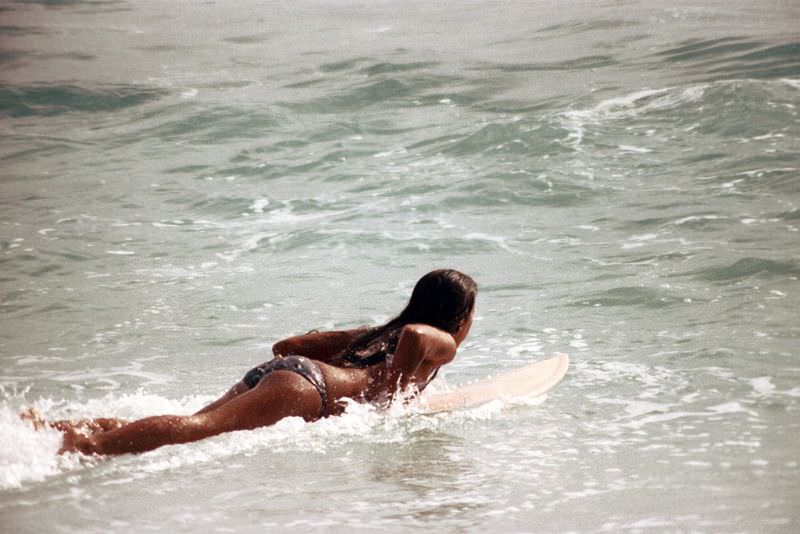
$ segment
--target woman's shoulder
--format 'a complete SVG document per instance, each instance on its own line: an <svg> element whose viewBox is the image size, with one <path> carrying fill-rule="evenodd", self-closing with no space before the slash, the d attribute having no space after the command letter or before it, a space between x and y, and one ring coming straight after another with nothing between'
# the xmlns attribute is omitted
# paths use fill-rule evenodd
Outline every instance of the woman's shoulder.
<svg viewBox="0 0 800 534"><path fill-rule="evenodd" d="M402 335L411 335L436 339L443 339L452 338L452 335L441 329L425 323L410 323L402 326L398 333L398 337Z"/></svg>
<svg viewBox="0 0 800 534"><path fill-rule="evenodd" d="M453 335L445 331L430 325L422 323L415 323L404 326L398 341L403 344L407 343L411 345L415 345L424 350L432 350L438 354L455 354L457 348L457 344Z"/></svg>

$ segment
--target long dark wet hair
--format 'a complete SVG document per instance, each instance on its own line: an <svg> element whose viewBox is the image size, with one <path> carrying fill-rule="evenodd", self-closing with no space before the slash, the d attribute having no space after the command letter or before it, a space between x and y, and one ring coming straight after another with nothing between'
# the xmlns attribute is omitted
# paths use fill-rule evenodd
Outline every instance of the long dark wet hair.
<svg viewBox="0 0 800 534"><path fill-rule="evenodd" d="M374 341L391 332L397 331L407 324L422 323L438 328L452 334L456 333L460 327L468 318L473 309L477 292L477 284L471 277L458 271L450 269L441 269L428 272L416 283L407 306L398 316L383 325L370 329L356 339L343 351L342 355L351 355L368 346Z"/></svg>

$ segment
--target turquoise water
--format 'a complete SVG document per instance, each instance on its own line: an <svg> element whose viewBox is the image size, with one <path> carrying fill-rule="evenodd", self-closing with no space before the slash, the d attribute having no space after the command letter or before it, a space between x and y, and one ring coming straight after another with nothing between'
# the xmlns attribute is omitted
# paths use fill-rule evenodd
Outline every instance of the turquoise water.
<svg viewBox="0 0 800 534"><path fill-rule="evenodd" d="M0 500L0 519L8 532L278 531L619 532L796 532L800 524L798 296L800 269L798 157L800 74L799 8L788 2L531 2L459 2L150 3L78 0L0 4ZM273 341L298 332L379 322L400 310L418 276L442 265L471 273L481 288L473 333L435 387L451 386L565 351L573 362L567 378L544 400L494 404L470 411L433 417L354 406L345 416L310 424L288 419L277 426L109 460L56 456L59 435L29 430L14 414L32 404L49 417L188 413L218 395L267 354Z"/></svg>

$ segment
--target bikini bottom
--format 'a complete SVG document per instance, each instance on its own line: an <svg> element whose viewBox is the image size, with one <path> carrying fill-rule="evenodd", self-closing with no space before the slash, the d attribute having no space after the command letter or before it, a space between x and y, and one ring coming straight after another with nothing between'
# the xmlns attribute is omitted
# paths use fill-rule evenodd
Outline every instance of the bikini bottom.
<svg viewBox="0 0 800 534"><path fill-rule="evenodd" d="M328 400L328 390L326 382L319 365L315 361L303 356L292 355L281 358L275 358L256 367L247 372L242 381L251 389L255 387L263 377L274 371L290 371L298 374L310 382L318 391L322 402L321 417L328 417L329 413Z"/></svg>

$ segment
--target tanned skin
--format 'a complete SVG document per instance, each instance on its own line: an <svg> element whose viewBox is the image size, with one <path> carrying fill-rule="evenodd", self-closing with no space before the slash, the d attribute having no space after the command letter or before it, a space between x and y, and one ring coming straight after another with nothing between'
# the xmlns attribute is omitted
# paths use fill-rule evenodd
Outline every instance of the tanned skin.
<svg viewBox="0 0 800 534"><path fill-rule="evenodd" d="M31 411L26 418L34 420L34 424L47 424L65 433L61 452L77 452L106 455L144 452L166 445L191 442L226 432L251 429L271 425L286 417L301 417L308 421L319 419L322 411L321 398L316 388L302 376L289 371L274 371L266 375L252 390L240 381L221 397L193 415L163 415L145 418L130 423L115 419L99 419L75 422L62 421L47 423ZM349 398L364 402L391 401L396 393L416 386L423 387L435 370L453 360L457 349L469 332L472 322L471 313L454 335L426 324L408 324L402 328L391 365L378 364L362 369L340 368L327 364L365 330L363 329L311 333L281 340L272 347L276 357L292 354L305 356L318 361L327 385L332 415L342 412L340 399Z"/></svg>

